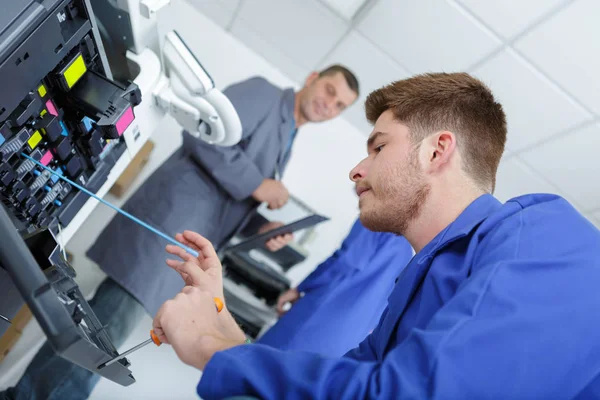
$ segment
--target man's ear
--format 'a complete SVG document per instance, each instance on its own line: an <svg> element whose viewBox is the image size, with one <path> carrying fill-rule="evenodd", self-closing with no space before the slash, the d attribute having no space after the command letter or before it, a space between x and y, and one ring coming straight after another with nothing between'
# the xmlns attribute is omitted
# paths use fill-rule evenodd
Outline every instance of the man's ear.
<svg viewBox="0 0 600 400"><path fill-rule="evenodd" d="M423 149L427 158L426 162L429 169L437 169L442 167L449 163L456 149L456 136L451 131L441 131L426 138L423 143Z"/></svg>
<svg viewBox="0 0 600 400"><path fill-rule="evenodd" d="M315 71L314 71L306 78L305 83L305 87L309 86L319 77L319 73Z"/></svg>

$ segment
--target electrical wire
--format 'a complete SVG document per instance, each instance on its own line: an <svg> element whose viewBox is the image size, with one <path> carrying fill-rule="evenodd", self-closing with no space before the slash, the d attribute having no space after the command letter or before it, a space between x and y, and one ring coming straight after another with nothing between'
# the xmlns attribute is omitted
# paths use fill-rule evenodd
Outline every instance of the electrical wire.
<svg viewBox="0 0 600 400"><path fill-rule="evenodd" d="M23 153L21 153L22 156L29 160L33 161L38 166L44 169L83 192L121 214L144 228L156 234L171 243L182 248L196 257L198 257L198 253L194 250L180 243L157 229L142 221L136 217L121 209L113 205L109 202L101 198L80 185L42 164L38 161Z"/></svg>

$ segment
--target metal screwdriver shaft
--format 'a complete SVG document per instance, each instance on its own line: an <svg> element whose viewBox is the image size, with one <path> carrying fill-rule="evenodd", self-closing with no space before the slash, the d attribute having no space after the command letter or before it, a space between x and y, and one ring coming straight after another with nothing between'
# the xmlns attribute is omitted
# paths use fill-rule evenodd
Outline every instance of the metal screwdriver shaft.
<svg viewBox="0 0 600 400"><path fill-rule="evenodd" d="M153 342L152 338L147 340L126 351L122 353L117 357L116 357L104 364L104 366L107 366L112 364L126 356L149 344Z"/></svg>
<svg viewBox="0 0 600 400"><path fill-rule="evenodd" d="M110 365L130 354L151 343L153 343L157 346L160 346L162 344L157 335L156 335L152 329L150 332L150 338L143 342L124 352L98 367L102 368Z"/></svg>

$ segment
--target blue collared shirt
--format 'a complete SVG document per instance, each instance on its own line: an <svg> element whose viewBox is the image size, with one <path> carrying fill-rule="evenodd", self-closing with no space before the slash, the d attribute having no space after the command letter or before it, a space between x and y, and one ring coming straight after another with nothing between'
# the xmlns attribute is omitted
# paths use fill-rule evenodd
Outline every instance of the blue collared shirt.
<svg viewBox="0 0 600 400"><path fill-rule="evenodd" d="M198 387L199 396L207 400L242 394L250 394L264 399L345 398L420 398L443 399L472 398L535 398L552 399L597 397L600 392L600 320L597 315L600 308L600 232L565 200L555 195L529 195L516 198L503 205L490 195L484 195L476 200L454 221L417 254L403 272L389 298L388 307L374 332L356 349L341 358L328 358L304 352L284 352L257 344L240 346L215 354L207 366Z"/></svg>
<svg viewBox="0 0 600 400"><path fill-rule="evenodd" d="M357 220L340 248L334 254L321 264L298 286L298 290L304 294L284 316L256 342L282 350L300 350L313 352L328 356L341 356L359 344L376 326L387 304L387 299L394 287L395 281L412 257L413 251L409 243L404 237L388 233L369 231Z"/></svg>

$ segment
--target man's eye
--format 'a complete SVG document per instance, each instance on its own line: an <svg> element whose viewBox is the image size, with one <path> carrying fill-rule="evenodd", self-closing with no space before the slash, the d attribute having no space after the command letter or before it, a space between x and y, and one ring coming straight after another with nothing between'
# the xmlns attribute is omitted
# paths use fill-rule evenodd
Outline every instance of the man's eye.
<svg viewBox="0 0 600 400"><path fill-rule="evenodd" d="M381 150L385 145L380 145L374 148L374 149L376 153L379 153Z"/></svg>

